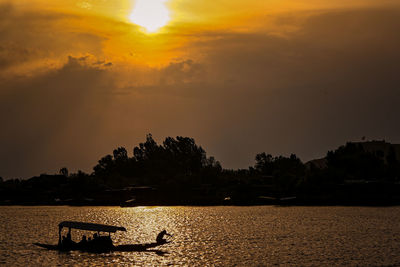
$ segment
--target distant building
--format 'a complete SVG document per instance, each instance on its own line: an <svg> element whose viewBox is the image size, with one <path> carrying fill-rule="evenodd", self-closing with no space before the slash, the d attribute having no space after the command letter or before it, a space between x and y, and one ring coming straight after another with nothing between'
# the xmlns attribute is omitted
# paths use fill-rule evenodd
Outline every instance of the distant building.
<svg viewBox="0 0 400 267"><path fill-rule="evenodd" d="M354 142L354 144L358 144L362 146L365 151L372 153L377 153L382 152L383 154L382 156L386 159L386 158L389 154L391 147L393 148L396 156L397 160L400 160L400 144L392 144L385 141L384 140L380 141L377 141L373 140L375 141L359 142Z"/></svg>
<svg viewBox="0 0 400 267"><path fill-rule="evenodd" d="M375 141L357 142L349 142L353 144L361 145L366 152L381 154L381 155L386 162L388 156L392 147L393 151L394 150L396 157L397 160L400 161L400 144L392 144L385 141L384 140L380 141L377 141L373 140ZM309 169L313 167L315 168L322 169L327 168L327 161L326 157L324 158L311 160L304 164Z"/></svg>
<svg viewBox="0 0 400 267"><path fill-rule="evenodd" d="M305 164L306 168L309 169L314 168L323 169L327 168L327 160L326 158L322 158L320 159L316 159L309 161L306 163Z"/></svg>

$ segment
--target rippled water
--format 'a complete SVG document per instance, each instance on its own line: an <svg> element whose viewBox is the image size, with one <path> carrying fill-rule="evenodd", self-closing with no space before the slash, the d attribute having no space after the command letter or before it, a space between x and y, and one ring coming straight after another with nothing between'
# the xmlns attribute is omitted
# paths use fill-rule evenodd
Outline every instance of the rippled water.
<svg viewBox="0 0 400 267"><path fill-rule="evenodd" d="M400 207L379 208L357 207L284 207L263 206L259 207L140 207L130 208L108 207L0 207L0 265L13 266L59 266L72 265L81 266L182 265L201 266L208 265L271 266L275 265L292 266L367 266L400 265ZM112 235L116 244L127 244L153 242L158 232L165 228L175 236L172 243L162 246L158 252L117 252L99 255L79 252L63 253L45 250L34 246L33 242L56 244L58 236L58 223L64 220L74 220L119 225L127 228L127 232ZM78 239L83 234L73 230L73 238Z"/></svg>

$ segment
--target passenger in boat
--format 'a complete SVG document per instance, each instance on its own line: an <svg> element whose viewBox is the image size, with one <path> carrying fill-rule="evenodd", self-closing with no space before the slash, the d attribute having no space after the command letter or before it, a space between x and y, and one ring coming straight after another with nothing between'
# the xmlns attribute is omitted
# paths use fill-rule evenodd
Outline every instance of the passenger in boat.
<svg viewBox="0 0 400 267"><path fill-rule="evenodd" d="M87 243L87 240L86 235L83 235L81 241L80 240L79 244L83 245Z"/></svg>
<svg viewBox="0 0 400 267"><path fill-rule="evenodd" d="M72 244L71 236L69 233L67 236L63 236L62 242L62 246L66 249L69 249L70 248Z"/></svg>
<svg viewBox="0 0 400 267"><path fill-rule="evenodd" d="M165 234L166 235L172 237L172 235L167 233L167 232L165 229L159 233L156 238L156 242L159 243L165 243L166 241L166 239L164 239Z"/></svg>

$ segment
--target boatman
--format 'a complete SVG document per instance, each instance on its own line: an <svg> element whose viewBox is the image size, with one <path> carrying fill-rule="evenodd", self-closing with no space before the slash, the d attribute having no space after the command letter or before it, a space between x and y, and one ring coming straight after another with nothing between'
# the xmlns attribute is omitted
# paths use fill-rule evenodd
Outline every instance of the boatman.
<svg viewBox="0 0 400 267"><path fill-rule="evenodd" d="M165 234L166 235L170 237L172 237L172 235L167 233L167 232L164 228L164 230L160 232L157 236L156 241L158 243L166 243L167 241L168 240L164 239Z"/></svg>

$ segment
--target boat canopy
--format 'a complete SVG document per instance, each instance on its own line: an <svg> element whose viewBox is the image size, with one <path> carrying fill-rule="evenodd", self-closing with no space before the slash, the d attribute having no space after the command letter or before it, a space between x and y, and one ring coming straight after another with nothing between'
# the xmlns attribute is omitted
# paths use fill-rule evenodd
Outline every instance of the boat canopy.
<svg viewBox="0 0 400 267"><path fill-rule="evenodd" d="M120 227L107 225L91 223L78 222L70 221L64 221L59 224L59 226L60 232L63 227L90 231L105 232L114 233L117 231L126 231L125 227Z"/></svg>

